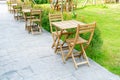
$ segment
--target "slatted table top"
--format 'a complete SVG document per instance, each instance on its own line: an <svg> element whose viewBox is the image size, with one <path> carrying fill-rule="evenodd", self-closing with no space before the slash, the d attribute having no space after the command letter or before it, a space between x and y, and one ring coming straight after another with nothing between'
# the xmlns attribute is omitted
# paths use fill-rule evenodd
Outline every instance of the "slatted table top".
<svg viewBox="0 0 120 80"><path fill-rule="evenodd" d="M15 4L11 4L11 6L17 6L17 3L13 3Z"/></svg>
<svg viewBox="0 0 120 80"><path fill-rule="evenodd" d="M22 9L22 12L25 13L29 13L30 11L30 9Z"/></svg>
<svg viewBox="0 0 120 80"><path fill-rule="evenodd" d="M67 20L69 21L64 21L56 22L52 22L52 26L53 25L58 28L62 29L66 29L75 28L79 25L78 24L82 25L86 23L84 23L76 20Z"/></svg>

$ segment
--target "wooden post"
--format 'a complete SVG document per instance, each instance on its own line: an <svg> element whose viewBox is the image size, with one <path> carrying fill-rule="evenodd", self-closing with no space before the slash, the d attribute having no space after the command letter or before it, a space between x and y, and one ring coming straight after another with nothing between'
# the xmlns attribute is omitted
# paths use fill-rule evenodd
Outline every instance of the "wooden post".
<svg viewBox="0 0 120 80"><path fill-rule="evenodd" d="M93 5L96 5L96 0L93 0Z"/></svg>
<svg viewBox="0 0 120 80"><path fill-rule="evenodd" d="M86 6L86 5L88 1L89 0L85 0L84 5L83 3L83 7Z"/></svg>

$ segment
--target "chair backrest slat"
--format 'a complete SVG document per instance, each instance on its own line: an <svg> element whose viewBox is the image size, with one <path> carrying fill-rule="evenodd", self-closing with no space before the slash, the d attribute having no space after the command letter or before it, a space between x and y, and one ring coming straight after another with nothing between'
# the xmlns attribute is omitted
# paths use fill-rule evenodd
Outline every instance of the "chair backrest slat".
<svg viewBox="0 0 120 80"><path fill-rule="evenodd" d="M62 20L59 18L56 19L54 17L51 21L53 22L60 21Z"/></svg>
<svg viewBox="0 0 120 80"><path fill-rule="evenodd" d="M84 33L87 32L85 33L90 32L94 31L94 29L95 25L93 24L89 25L91 24L87 25L82 25L84 26L80 25L80 29L79 33Z"/></svg>
<svg viewBox="0 0 120 80"><path fill-rule="evenodd" d="M88 29L90 30L85 30L79 31L80 34L90 32L94 31L94 29Z"/></svg>
<svg viewBox="0 0 120 80"><path fill-rule="evenodd" d="M50 17L50 21L54 22L52 21L58 21L58 20L62 21L63 19L62 18L62 14L50 14L49 17Z"/></svg>
<svg viewBox="0 0 120 80"><path fill-rule="evenodd" d="M78 25L79 27L79 33L89 32L93 32L95 28L96 24L95 22L91 24L82 25Z"/></svg>
<svg viewBox="0 0 120 80"><path fill-rule="evenodd" d="M41 14L42 11L39 9L31 9L31 14L33 15L37 15Z"/></svg>

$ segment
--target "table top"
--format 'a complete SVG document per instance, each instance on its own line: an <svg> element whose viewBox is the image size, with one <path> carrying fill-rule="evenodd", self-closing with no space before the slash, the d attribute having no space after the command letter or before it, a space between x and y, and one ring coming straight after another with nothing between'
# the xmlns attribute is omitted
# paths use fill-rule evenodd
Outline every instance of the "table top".
<svg viewBox="0 0 120 80"><path fill-rule="evenodd" d="M75 28L79 25L78 24L84 25L85 23L75 20L68 20L66 21L54 22L50 23L53 25L58 28L62 29L66 29Z"/></svg>
<svg viewBox="0 0 120 80"><path fill-rule="evenodd" d="M13 3L15 4L11 4L11 6L17 6L17 3Z"/></svg>
<svg viewBox="0 0 120 80"><path fill-rule="evenodd" d="M22 9L22 12L26 13L30 12L30 9Z"/></svg>

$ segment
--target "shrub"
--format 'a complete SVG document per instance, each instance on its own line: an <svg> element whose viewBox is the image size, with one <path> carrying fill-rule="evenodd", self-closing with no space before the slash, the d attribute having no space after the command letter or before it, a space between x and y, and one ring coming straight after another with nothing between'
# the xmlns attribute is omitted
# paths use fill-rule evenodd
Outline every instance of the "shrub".
<svg viewBox="0 0 120 80"><path fill-rule="evenodd" d="M49 1L47 0L34 0L36 4L40 4L47 3Z"/></svg>

